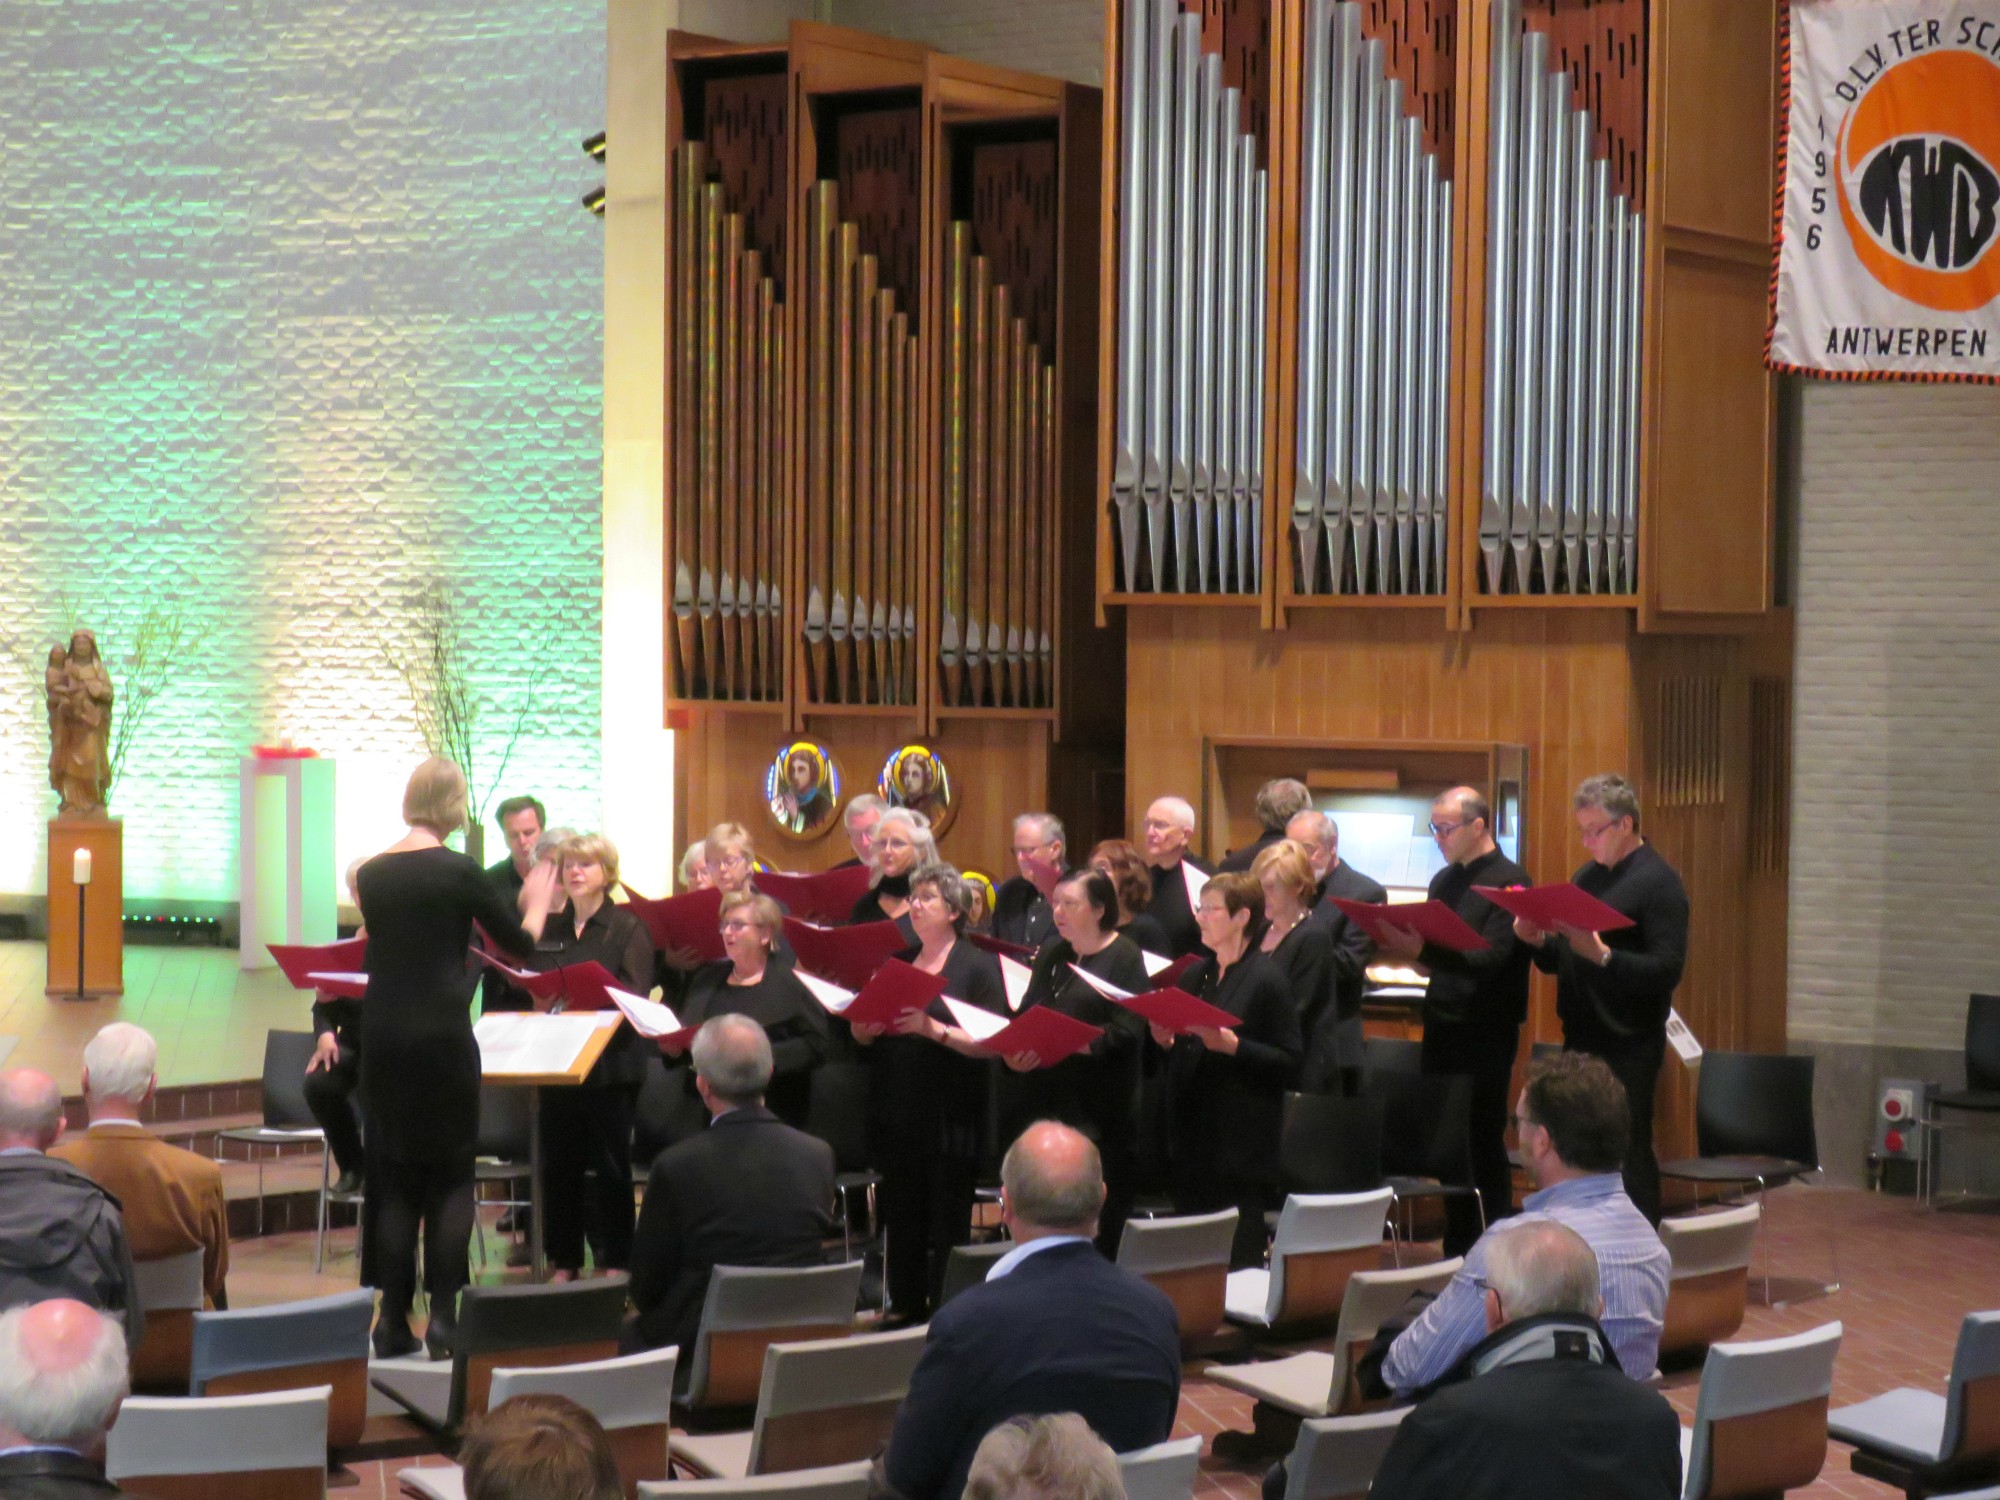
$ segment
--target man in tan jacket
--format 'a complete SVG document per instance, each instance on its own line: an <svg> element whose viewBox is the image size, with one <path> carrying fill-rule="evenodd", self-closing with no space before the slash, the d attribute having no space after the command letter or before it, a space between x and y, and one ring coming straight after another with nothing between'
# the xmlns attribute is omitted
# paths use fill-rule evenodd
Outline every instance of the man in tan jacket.
<svg viewBox="0 0 2000 1500"><path fill-rule="evenodd" d="M105 1026L85 1048L83 1082L90 1118L88 1130L62 1139L49 1153L84 1172L119 1200L132 1258L144 1262L202 1249L204 1294L210 1307L226 1307L225 1280L228 1264L227 1212L220 1169L213 1161L153 1137L138 1118L156 1087L157 1044L141 1027L121 1022Z"/></svg>

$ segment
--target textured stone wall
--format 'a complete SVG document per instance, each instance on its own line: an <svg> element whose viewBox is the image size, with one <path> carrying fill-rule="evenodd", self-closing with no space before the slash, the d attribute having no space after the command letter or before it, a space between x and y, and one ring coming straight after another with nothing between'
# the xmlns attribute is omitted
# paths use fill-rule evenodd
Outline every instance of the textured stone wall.
<svg viewBox="0 0 2000 1500"><path fill-rule="evenodd" d="M499 700L518 696L552 622L555 661L502 788L540 790L558 819L597 824L602 231L576 201L603 173L577 147L604 120L604 19L601 8L539 0L374 0L371 4L0 0L0 121L0 855L0 896L41 890L47 753L39 669L68 605L99 633L120 682L133 626L151 604L177 604L205 643L152 709L112 803L126 823L127 891L135 900L235 898L238 757L253 741L285 734L339 757L339 861L395 837L400 783L422 751L407 696L383 657L408 598L437 579L466 609L476 685ZM513 714L490 713L473 771L491 780Z"/></svg>

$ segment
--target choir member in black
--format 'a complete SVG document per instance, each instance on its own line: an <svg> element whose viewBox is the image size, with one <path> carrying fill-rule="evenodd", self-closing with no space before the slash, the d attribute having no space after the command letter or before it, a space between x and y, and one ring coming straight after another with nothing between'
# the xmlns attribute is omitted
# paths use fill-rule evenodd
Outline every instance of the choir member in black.
<svg viewBox="0 0 2000 1500"><path fill-rule="evenodd" d="M714 882L710 875L706 860L706 840L698 840L688 846L679 863L678 872L683 893L713 888Z"/></svg>
<svg viewBox="0 0 2000 1500"><path fill-rule="evenodd" d="M898 1035L860 1024L851 1029L870 1066L870 1160L882 1177L878 1198L887 1241L885 1275L894 1322L922 1323L939 1292L951 1247L968 1242L992 1064L955 1024L941 1002L903 1017ZM1000 1015L1008 1014L998 959L960 936L972 902L965 882L953 867L932 862L920 868L911 881L905 920L913 927L918 944L902 957L922 971L944 977L947 996Z"/></svg>
<svg viewBox="0 0 2000 1500"><path fill-rule="evenodd" d="M872 793L860 793L850 799L843 813L843 826L854 856L836 864L833 868L848 868L871 863L873 838L876 827L889 805L883 798Z"/></svg>
<svg viewBox="0 0 2000 1500"><path fill-rule="evenodd" d="M1013 822L1012 849L1019 872L996 887L991 929L994 937L1025 947L1040 948L1055 930L1049 899L1056 881L1068 872L1065 830L1060 820L1048 812L1031 812L1018 815Z"/></svg>
<svg viewBox="0 0 2000 1500"><path fill-rule="evenodd" d="M1177 1213L1205 1213L1235 1206L1239 1214L1231 1258L1232 1269L1260 1266L1264 1256L1266 1210L1277 1206L1277 1166L1284 1094L1295 1082L1301 1051L1297 1011L1279 964L1257 948L1262 926L1263 890L1254 875L1225 872L1209 880L1198 909L1205 944L1214 955L1190 976L1202 999L1238 1018L1239 1025L1176 1036L1154 1025L1153 1042L1169 1050L1167 1062L1172 1119L1174 1205Z"/></svg>
<svg viewBox="0 0 2000 1500"><path fill-rule="evenodd" d="M525 877L535 864L546 833L546 814L542 803L533 796L521 795L502 800L494 814L504 838L508 856L486 867L485 874L511 907L516 906ZM530 1009L532 999L495 971L487 970L481 978L481 1013Z"/></svg>
<svg viewBox="0 0 2000 1500"><path fill-rule="evenodd" d="M1447 864L1430 882L1428 897L1449 907L1491 945L1481 952L1465 953L1423 941L1413 930L1388 925L1382 929L1382 950L1429 971L1423 1007L1422 1071L1470 1079L1469 1141L1473 1174L1488 1225L1511 1213L1511 1171L1504 1138L1511 1113L1509 1090L1520 1024L1526 1019L1529 951L1515 938L1511 917L1472 888L1528 885L1526 872L1499 850L1491 831L1491 808L1485 796L1471 787L1457 787L1442 794L1432 802L1429 828ZM1474 1243L1480 1231L1477 1213L1460 1197L1448 1200L1445 1254L1458 1255Z"/></svg>
<svg viewBox="0 0 2000 1500"><path fill-rule="evenodd" d="M1157 799L1146 810L1141 833L1152 886L1148 910L1167 935L1169 956L1177 958L1191 952L1202 952L1199 927L1194 915L1200 885L1213 873L1193 858L1189 850L1196 819L1191 805L1182 798L1170 796ZM1195 897L1190 897L1190 882L1195 888Z"/></svg>
<svg viewBox="0 0 2000 1500"><path fill-rule="evenodd" d="M330 1191L343 1196L361 1191L364 1178L364 1159L358 1119L352 1097L359 1083L362 1002L317 991L311 1009L316 1048L306 1067L303 1091L308 1108L321 1128L339 1174ZM362 859L349 865L345 879L351 903L359 907L356 879ZM365 937L365 928L354 935Z"/></svg>
<svg viewBox="0 0 2000 1500"><path fill-rule="evenodd" d="M918 869L937 861L936 845L926 816L908 809L896 808L883 813L875 827L871 844L874 873L870 888L858 898L849 916L850 925L895 920L913 946L918 940L907 919L912 879Z"/></svg>
<svg viewBox="0 0 2000 1500"><path fill-rule="evenodd" d="M703 840L704 859L710 885L727 893L753 887L756 862L753 845L748 832L738 824L725 822L715 825Z"/></svg>
<svg viewBox="0 0 2000 1500"><path fill-rule="evenodd" d="M554 1280L569 1280L583 1268L586 1227L598 1270L629 1268L633 1228L631 1145L635 1102L651 1049L631 1028L622 1026L580 1087L545 1091L540 1111L544 1158L544 1242ZM618 855L611 841L597 834L568 838L554 854L567 904L550 916L528 966L539 973L593 961L609 971L621 988L644 995L651 989L656 954L646 928L635 915L607 898L618 877Z"/></svg>
<svg viewBox="0 0 2000 1500"><path fill-rule="evenodd" d="M1329 1022L1333 1001L1333 951L1331 937L1309 918L1316 887L1307 851L1289 838L1264 850L1251 871L1263 894L1264 929L1257 950L1271 957L1284 976L1298 1016L1302 1055L1317 1031Z"/></svg>
<svg viewBox="0 0 2000 1500"><path fill-rule="evenodd" d="M1104 1031L1085 1051L1044 1069L1033 1054L1004 1057L1007 1072L1000 1080L1001 1137L1011 1140L1035 1120L1052 1119L1081 1130L1098 1144L1104 1165L1108 1193L1096 1240L1100 1249L1113 1258L1132 1204L1137 1091L1144 1036L1143 1022L1128 1009L1110 1001L1071 970L1072 963L1119 989L1138 994L1150 987L1139 948L1115 932L1116 896L1108 877L1094 870L1069 874L1053 888L1051 904L1056 935L1036 954L1021 1011L1042 1004Z"/></svg>
<svg viewBox="0 0 2000 1500"><path fill-rule="evenodd" d="M1686 959L1690 905L1681 877L1639 832L1640 808L1633 786L1622 775L1604 774L1585 779L1572 798L1578 834L1591 857L1572 878L1575 885L1632 919L1633 925L1599 935L1563 925L1549 933L1517 921L1514 932L1532 949L1535 966L1557 976L1557 1006L1566 1049L1600 1056L1625 1086L1632 1119L1623 1178L1629 1198L1655 1224L1660 1218L1659 1170L1652 1144L1654 1088L1664 1059L1666 1023Z"/></svg>
<svg viewBox="0 0 2000 1500"><path fill-rule="evenodd" d="M705 966L694 975L679 1017L684 1027L693 1027L718 1014L746 1014L764 1027L773 1045L775 1070L767 1095L767 1106L788 1124L803 1130L808 1110L811 1072L825 1059L830 1041L825 1009L789 966L773 962L773 948L782 934L782 914L775 900L752 891L736 890L723 897L718 919L727 959ZM676 1049L663 1039L659 1048L670 1062L685 1058L685 1047Z"/></svg>
<svg viewBox="0 0 2000 1500"><path fill-rule="evenodd" d="M1103 840L1092 849L1088 864L1111 878L1117 893L1118 909L1117 932L1130 939L1145 952L1164 958L1174 956L1166 932L1148 910L1151 899L1151 877L1137 849L1127 840Z"/></svg>
<svg viewBox="0 0 2000 1500"><path fill-rule="evenodd" d="M411 1354L419 1347L407 1323L415 1291L417 1242L422 1232L432 1313L426 1339L434 1358L448 1353L458 1293L468 1280L468 1247L474 1221L474 1161L479 1113L480 1060L469 1017L473 983L465 961L475 920L505 952L525 959L542 931L557 872L540 864L525 876L518 916L474 861L443 846L444 838L465 825L466 791L463 775L452 762L433 758L418 766L405 791L403 812L410 833L363 865L356 880L368 942L361 1086L368 1191L363 1223L371 1245L364 1259L382 1296L373 1347L380 1358Z"/></svg>
<svg viewBox="0 0 2000 1500"><path fill-rule="evenodd" d="M1231 851L1219 862L1219 872L1248 872L1259 853L1286 837L1285 830L1293 817L1311 808L1311 795L1304 783L1292 778L1280 778L1265 782L1255 796L1254 809L1262 829L1258 837L1243 848Z"/></svg>
<svg viewBox="0 0 2000 1500"><path fill-rule="evenodd" d="M1384 886L1339 858L1337 824L1329 814L1312 809L1295 817L1287 827L1287 836L1307 850L1317 884L1309 921L1326 930L1332 943L1334 1004L1318 1029L1305 1032L1306 1057L1302 1067L1300 1089L1305 1092L1357 1093L1365 1064L1362 1007L1366 970L1377 952L1371 935L1336 906L1336 899L1380 905L1388 899Z"/></svg>

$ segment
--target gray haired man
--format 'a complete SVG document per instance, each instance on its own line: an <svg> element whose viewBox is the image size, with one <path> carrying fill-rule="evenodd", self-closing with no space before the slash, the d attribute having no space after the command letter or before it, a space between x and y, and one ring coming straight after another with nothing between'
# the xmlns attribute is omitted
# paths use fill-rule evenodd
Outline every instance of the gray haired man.
<svg viewBox="0 0 2000 1500"><path fill-rule="evenodd" d="M0 1312L0 1493L18 1500L82 1500L121 1493L105 1477L101 1461L104 1439L128 1390L127 1344L117 1321L75 1300L52 1299Z"/></svg>

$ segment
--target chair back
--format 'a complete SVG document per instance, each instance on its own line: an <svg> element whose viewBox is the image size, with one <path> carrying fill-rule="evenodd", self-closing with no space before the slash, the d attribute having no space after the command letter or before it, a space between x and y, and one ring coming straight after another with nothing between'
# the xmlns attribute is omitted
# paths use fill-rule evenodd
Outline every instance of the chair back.
<svg viewBox="0 0 2000 1500"><path fill-rule="evenodd" d="M203 1272L204 1250L197 1248L172 1256L136 1262L134 1268L138 1304L144 1313L144 1328L139 1344L130 1354L131 1381L136 1388L178 1392L186 1389L190 1368L194 1317L204 1304Z"/></svg>
<svg viewBox="0 0 2000 1500"><path fill-rule="evenodd" d="M1671 1277L1659 1352L1667 1354L1720 1343L1740 1330L1746 1308L1749 1271L1762 1208L1754 1203L1736 1209L1662 1219L1658 1234L1671 1256Z"/></svg>
<svg viewBox="0 0 2000 1500"><path fill-rule="evenodd" d="M1701 1058L1696 1104L1697 1150L1702 1157L1759 1156L1783 1159L1816 1171L1819 1163L1812 1108L1814 1057L1710 1051Z"/></svg>
<svg viewBox="0 0 2000 1500"><path fill-rule="evenodd" d="M939 1302L942 1306L964 1291L983 1282L996 1262L1017 1247L1012 1240L998 1240L979 1244L953 1246L947 1260Z"/></svg>
<svg viewBox="0 0 2000 1500"><path fill-rule="evenodd" d="M1335 1333L1333 1374L1326 1408L1333 1415L1346 1415L1363 1409L1364 1403L1354 1379L1357 1362L1367 1351L1383 1323L1400 1311L1413 1295L1420 1293L1440 1294L1464 1263L1456 1257L1422 1266L1354 1273L1348 1280Z"/></svg>
<svg viewBox="0 0 2000 1500"><path fill-rule="evenodd" d="M331 1391L324 1386L306 1390L196 1399L133 1397L124 1402L106 1441L106 1474L124 1493L152 1500L213 1500L218 1495L258 1500L323 1500L326 1495L327 1418Z"/></svg>
<svg viewBox="0 0 2000 1500"><path fill-rule="evenodd" d="M267 1032L261 1086L263 1123L266 1128L284 1130L317 1128L317 1123L306 1100L304 1086L307 1065L314 1053L317 1041L315 1034L309 1031L274 1030Z"/></svg>
<svg viewBox="0 0 2000 1500"><path fill-rule="evenodd" d="M766 1350L771 1344L843 1336L850 1331L860 1293L862 1262L856 1261L832 1265L789 1268L715 1266L708 1286L691 1363L686 1402L691 1408L748 1406L758 1398Z"/></svg>
<svg viewBox="0 0 2000 1500"><path fill-rule="evenodd" d="M1226 1305L1227 1280L1238 1213L1234 1208L1208 1214L1147 1220L1131 1219L1126 1222L1118 1247L1117 1264L1157 1286L1174 1303L1183 1346L1212 1337L1222 1324Z"/></svg>
<svg viewBox="0 0 2000 1500"><path fill-rule="evenodd" d="M2000 1092L2000 995L1972 994L1969 998L1965 1036L1965 1070L1967 1090Z"/></svg>
<svg viewBox="0 0 2000 1500"><path fill-rule="evenodd" d="M766 1348L747 1472L752 1475L809 1469L869 1458L885 1444L929 1331L920 1326L887 1333L778 1344Z"/></svg>
<svg viewBox="0 0 2000 1500"><path fill-rule="evenodd" d="M303 1301L230 1311L199 1312L194 1315L188 1393L194 1396L231 1396L325 1387L329 1388L328 1445L335 1449L358 1443L365 1425L368 1388L369 1337L374 1308L374 1293L362 1289Z"/></svg>
<svg viewBox="0 0 2000 1500"><path fill-rule="evenodd" d="M811 1071L805 1131L829 1144L834 1153L837 1172L862 1171L868 1164L867 1139L867 1116L871 1071L865 1063L827 1063Z"/></svg>
<svg viewBox="0 0 2000 1500"><path fill-rule="evenodd" d="M489 1400L493 1408L518 1395L560 1395L572 1400L591 1413L605 1429L628 1495L635 1493L638 1483L669 1478L668 1447L672 1388L678 1348L672 1347L615 1358L560 1366L500 1368L493 1371Z"/></svg>
<svg viewBox="0 0 2000 1500"><path fill-rule="evenodd" d="M1347 1098L1336 1094L1287 1093L1279 1152L1280 1177L1286 1192L1312 1194L1357 1193L1378 1187L1382 1181L1383 1104L1378 1097Z"/></svg>
<svg viewBox="0 0 2000 1500"><path fill-rule="evenodd" d="M527 1162L531 1155L531 1133L532 1089L482 1082L479 1091L479 1115L475 1151L476 1156L506 1162Z"/></svg>
<svg viewBox="0 0 2000 1500"><path fill-rule="evenodd" d="M1420 1040L1401 1038L1367 1037L1364 1041L1365 1076L1369 1078L1385 1073L1417 1074L1421 1071L1422 1044Z"/></svg>
<svg viewBox="0 0 2000 1500"><path fill-rule="evenodd" d="M1199 1465L1202 1437L1198 1436L1166 1441L1116 1456L1126 1500L1190 1500Z"/></svg>
<svg viewBox="0 0 2000 1500"><path fill-rule="evenodd" d="M1983 1462L2000 1457L2000 1310L1970 1313L1961 1324L1947 1391L1945 1425L1940 1453L1944 1461L1963 1463Z"/></svg>
<svg viewBox="0 0 2000 1500"><path fill-rule="evenodd" d="M1361 1414L1304 1420L1286 1465L1287 1485L1283 1500L1345 1500L1366 1495L1404 1417L1415 1408L1402 1406Z"/></svg>
<svg viewBox="0 0 2000 1500"><path fill-rule="evenodd" d="M1379 1269L1384 1230L1394 1195L1388 1187L1366 1192L1312 1196L1295 1194L1288 1197L1280 1213L1271 1248L1266 1320L1274 1328L1314 1320L1333 1319L1338 1313L1352 1274Z"/></svg>
<svg viewBox="0 0 2000 1500"><path fill-rule="evenodd" d="M451 1387L444 1426L454 1432L468 1419L489 1410L494 1375L498 1369L571 1365L615 1357L627 1299L628 1279L621 1273L585 1281L551 1285L469 1286L461 1291L454 1339Z"/></svg>
<svg viewBox="0 0 2000 1500"><path fill-rule="evenodd" d="M1844 1330L1836 1321L1790 1337L1710 1347L1702 1373L1684 1488L1684 1500L1722 1500L1779 1493L1811 1484L1823 1467L1827 1445L1827 1414L1833 1367Z"/></svg>
<svg viewBox="0 0 2000 1500"><path fill-rule="evenodd" d="M1422 1178L1457 1186L1469 1185L1472 1179L1469 1134L1470 1080L1461 1076L1393 1073L1370 1076L1365 1092L1381 1100L1384 1111L1383 1142L1384 1169L1390 1176Z"/></svg>
<svg viewBox="0 0 2000 1500"><path fill-rule="evenodd" d="M831 1467L739 1479L678 1480L665 1484L641 1484L639 1500L867 1500L872 1463L866 1460Z"/></svg>

